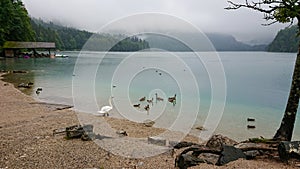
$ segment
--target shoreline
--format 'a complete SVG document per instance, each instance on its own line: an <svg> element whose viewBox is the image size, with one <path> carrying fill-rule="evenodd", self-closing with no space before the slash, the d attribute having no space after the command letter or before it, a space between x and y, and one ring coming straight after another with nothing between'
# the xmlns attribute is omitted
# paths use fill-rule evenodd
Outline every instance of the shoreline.
<svg viewBox="0 0 300 169"><path fill-rule="evenodd" d="M9 73L0 73L0 80L6 83L8 83L14 86L14 90L15 89L19 91L24 95L27 97L31 98L33 101L30 102L30 104L37 104L52 110L61 110L68 109L73 112L77 115L77 118L80 118L80 114L88 118L95 117L91 114L86 112L78 112L73 109L73 105L62 104L57 101L42 100L37 97L34 97L29 94L34 91L34 88L19 88L18 86L20 82L14 80L16 79L10 77L16 76L22 76L22 74L12 74L10 71L10 75ZM117 117L110 117L112 116L105 118L105 122L108 122L114 129L123 130L122 127L120 127L120 124L124 124L122 126L132 125L136 126L141 127L144 129L149 129L148 127L144 128L144 124L142 123L133 122L123 118ZM189 133L188 132L187 137L190 142L201 143L202 141L197 137L195 133L201 131L197 129L192 129L194 130L194 134ZM160 132L151 132L157 134L164 132L168 129L164 128L152 126L151 128L156 130ZM8 74L9 74L10 79L6 82L3 76ZM136 135L139 139L139 137L143 137L143 134L140 133ZM175 132L184 134L178 131L175 131ZM147 137L152 135L147 134L146 137ZM115 123L119 124L119 125L115 125Z"/></svg>
<svg viewBox="0 0 300 169"><path fill-rule="evenodd" d="M1 144L0 153L2 154L0 158L0 168L174 168L175 155L168 153L168 152L151 157L143 158L127 158L113 154L99 147L95 142L91 141L84 142L79 139L67 140L62 136L53 136L52 129L63 128L72 125L79 124L77 113L69 109L59 110L54 110L42 104L31 104L37 101L15 88L12 84L5 82L0 77L0 99L1 109L0 120ZM126 131L130 137L145 137L159 134L165 130L152 127L144 127L140 124L124 120L104 117L112 127L118 130L122 129ZM279 168L295 168L273 160L238 160L221 167L205 164L193 167L191 168ZM194 137L189 137L184 140L195 142Z"/></svg>
<svg viewBox="0 0 300 169"><path fill-rule="evenodd" d="M4 82L1 77L0 82L0 99L2 104L1 111L0 120L1 124L0 128L1 134L0 139L3 140L0 153L4 155L0 158L0 168L45 168L45 166L53 168L86 168L91 167L102 168L118 168L123 167L134 168L139 164L144 163L141 168L152 168L152 166L156 166L160 168L173 168L174 160L173 156L166 153L140 160L135 158L131 159L120 156L114 155L104 150L92 141L84 142L79 139L67 140L62 136L52 136L52 130L69 126L79 124L77 113L69 109L61 110L54 110L42 104L33 104L36 100L16 89L12 83ZM120 129L126 126L126 130L131 137L145 137L162 133L163 129L148 127L147 128L139 124L120 119L107 118L108 123L113 125L113 128ZM137 134L132 134L141 129Z"/></svg>
<svg viewBox="0 0 300 169"><path fill-rule="evenodd" d="M22 77L22 75L25 71L21 71L19 71L23 73L11 73L14 71L12 71L8 73L0 73L0 77L4 82L5 80L3 76L7 75L8 78L6 82L12 84L16 90L20 91L23 94L31 98L36 102L31 103L34 104L40 104L45 106L53 110L69 109L75 112L73 108L73 105L71 104L60 103L59 101L43 100L33 96L32 95L31 93L34 93L34 89L39 87L32 88L34 87L26 88L20 88L17 86L21 83L26 83L30 82L23 79L23 81L19 81L15 79ZM111 117L110 115L110 117L105 120L110 124L108 125L114 126L115 129L122 130L124 130L117 126L119 125L114 125L114 123L123 124L124 124L124 126L128 125L128 121L132 125L140 125L140 127L144 127L142 123L133 122L129 121L126 119L118 117ZM186 134L189 141L192 142L199 143L203 142L198 137L200 133L201 130L206 130L201 126L194 126L188 134ZM167 130L166 128L153 126L154 127L150 127L156 129L162 133L162 132ZM179 131L174 131L178 133L184 134ZM86 114L88 112L82 112L80 113ZM26 71L26 72L26 73L30 73L30 71ZM159 132L155 132L153 133L159 134ZM197 129L197 127L202 129ZM142 137L138 135L137 137ZM148 136L146 137L150 136L152 135L146 135Z"/></svg>

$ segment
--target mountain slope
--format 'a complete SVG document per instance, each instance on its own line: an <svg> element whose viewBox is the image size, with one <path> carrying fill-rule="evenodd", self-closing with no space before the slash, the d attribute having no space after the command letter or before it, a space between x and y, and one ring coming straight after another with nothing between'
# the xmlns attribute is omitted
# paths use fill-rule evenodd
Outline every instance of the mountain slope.
<svg viewBox="0 0 300 169"><path fill-rule="evenodd" d="M295 25L296 26L289 27L279 31L276 36L275 38L267 48L269 52L297 52L298 50L298 48L300 39L299 35L297 38L297 26Z"/></svg>
<svg viewBox="0 0 300 169"><path fill-rule="evenodd" d="M230 35L210 33L211 34L206 34L206 35L211 42L214 47L217 51L265 51L267 45L259 45L253 46L237 41L234 37ZM151 48L156 48L169 51L191 51L191 49L187 46L181 42L175 39L168 37L169 36L157 35L152 34L150 35L145 36L145 40L148 41ZM197 42L195 39L193 42L193 37L196 35L192 33L182 33L181 32L180 37L184 37L190 39L193 46L199 46L199 49L195 49L195 50L202 51L200 42ZM211 49L206 49L209 50L213 50Z"/></svg>
<svg viewBox="0 0 300 169"><path fill-rule="evenodd" d="M220 34L207 34L207 36L210 40L218 52L219 51L265 51L267 45L256 45L252 46L236 40L232 35Z"/></svg>

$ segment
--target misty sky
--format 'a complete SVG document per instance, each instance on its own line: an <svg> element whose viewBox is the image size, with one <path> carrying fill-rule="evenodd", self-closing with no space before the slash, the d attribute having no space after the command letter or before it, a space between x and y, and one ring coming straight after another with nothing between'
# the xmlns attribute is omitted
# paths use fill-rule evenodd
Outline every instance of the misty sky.
<svg viewBox="0 0 300 169"><path fill-rule="evenodd" d="M266 22L263 19L263 14L246 9L242 9L235 11L228 11L223 8L227 6L227 0L22 0L31 16L36 18L40 18L46 21L53 21L64 25L95 32L99 30L104 25L124 17L140 13L151 12L155 12L167 14L175 16L185 20L195 25L205 32L220 33L226 33L235 36L238 40L246 42L252 41L256 41L264 43L272 40L278 31L287 25L277 24L269 26L268 27L260 25ZM241 0L235 0L237 1L244 2ZM164 27L164 25L159 26Z"/></svg>

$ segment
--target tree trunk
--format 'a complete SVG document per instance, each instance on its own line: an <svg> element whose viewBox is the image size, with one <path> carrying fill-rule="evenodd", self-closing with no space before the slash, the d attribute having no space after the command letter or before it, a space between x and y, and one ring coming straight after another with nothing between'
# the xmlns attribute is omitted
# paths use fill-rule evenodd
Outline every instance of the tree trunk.
<svg viewBox="0 0 300 169"><path fill-rule="evenodd" d="M283 118L280 127L277 131L273 139L277 140L286 141L291 141L292 136L298 107L299 102L300 86L300 45L299 43L298 52L296 59L292 81L290 92L287 104ZM300 25L299 18L298 21L298 31L300 27Z"/></svg>

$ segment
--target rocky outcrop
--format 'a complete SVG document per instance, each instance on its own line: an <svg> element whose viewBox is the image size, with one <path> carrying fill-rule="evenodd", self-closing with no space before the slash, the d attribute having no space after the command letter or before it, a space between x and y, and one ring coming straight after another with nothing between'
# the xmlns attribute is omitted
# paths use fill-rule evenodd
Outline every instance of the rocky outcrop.
<svg viewBox="0 0 300 169"><path fill-rule="evenodd" d="M214 135L207 141L206 146L207 147L211 149L213 149L221 151L222 149L222 145L230 145L232 146L237 144L238 142L235 141L225 136L219 135Z"/></svg>
<svg viewBox="0 0 300 169"><path fill-rule="evenodd" d="M217 165L223 165L229 163L229 162L234 161L240 158L246 158L246 156L243 152L243 151L232 146L223 145L222 147L222 151L217 163Z"/></svg>

